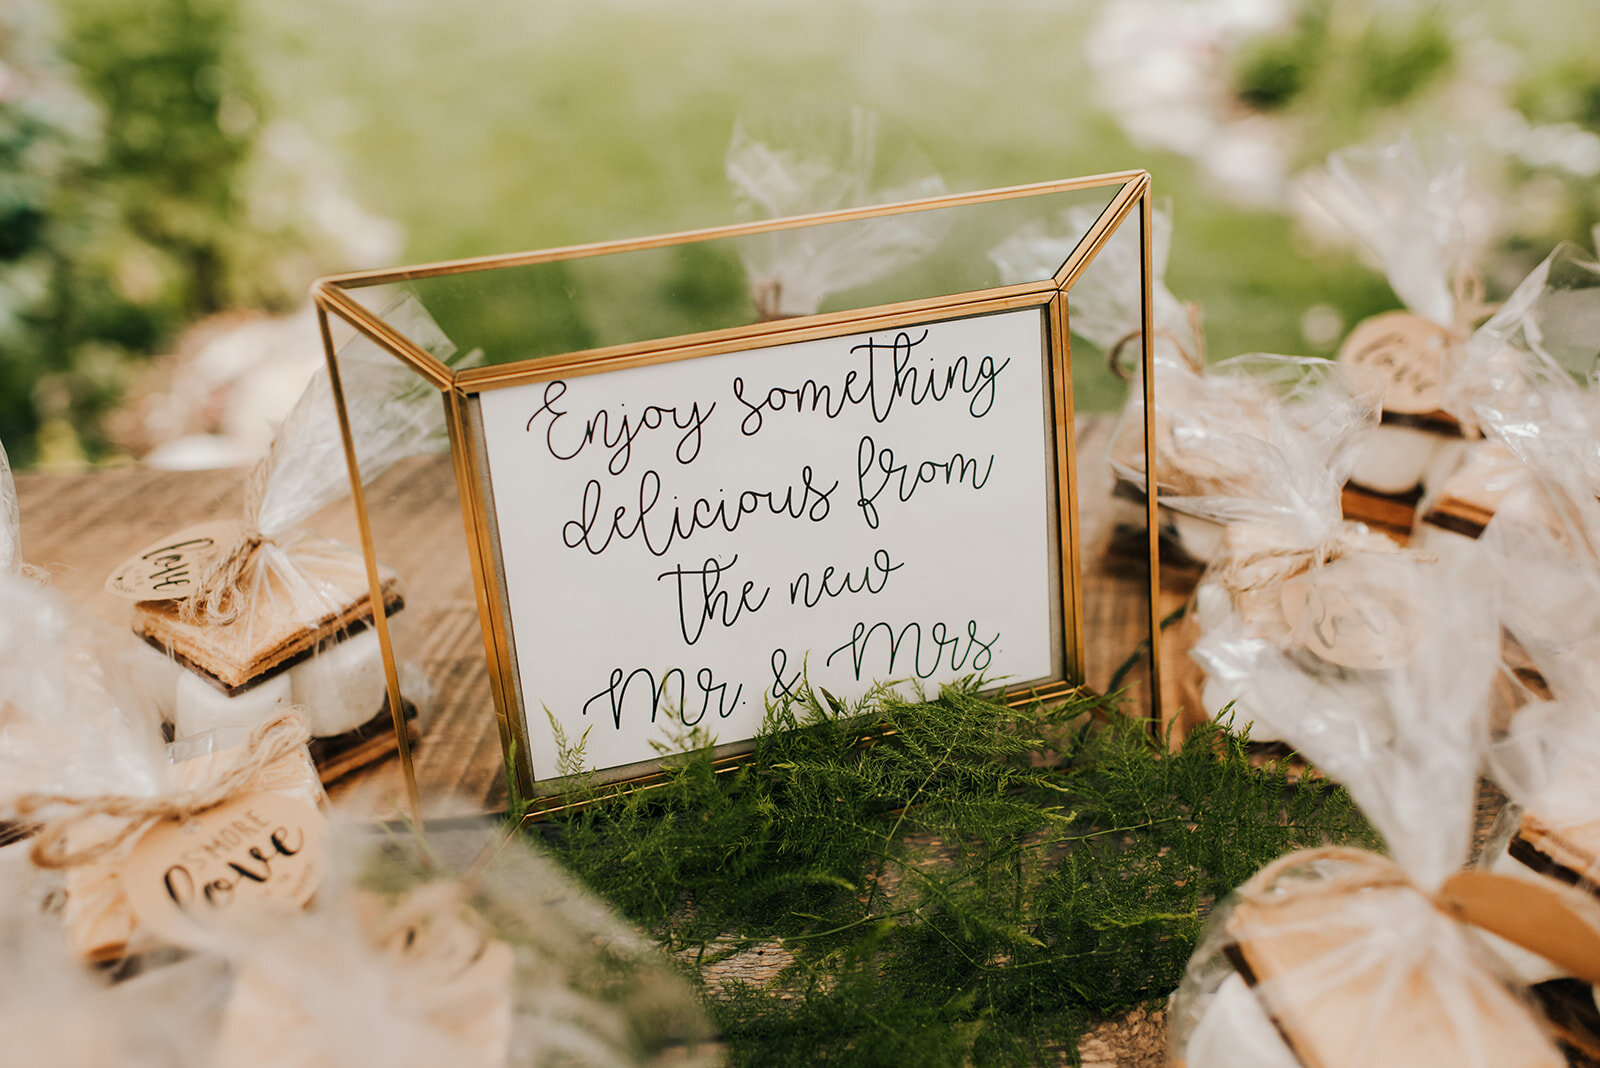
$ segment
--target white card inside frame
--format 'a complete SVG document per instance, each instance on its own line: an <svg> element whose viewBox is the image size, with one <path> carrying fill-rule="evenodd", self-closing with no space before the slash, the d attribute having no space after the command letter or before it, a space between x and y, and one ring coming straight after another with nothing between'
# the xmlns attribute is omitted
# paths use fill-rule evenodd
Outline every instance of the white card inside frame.
<svg viewBox="0 0 1600 1068"><path fill-rule="evenodd" d="M490 518L530 764L535 782L557 776L555 722L568 742L584 739L585 763L598 771L653 761L697 729L724 745L758 733L769 701L795 689L802 675L843 700L855 700L880 682L929 687L974 674L1007 686L1062 678L1062 589L1055 473L1055 432L1045 308L1032 307L491 389L475 396Z"/></svg>

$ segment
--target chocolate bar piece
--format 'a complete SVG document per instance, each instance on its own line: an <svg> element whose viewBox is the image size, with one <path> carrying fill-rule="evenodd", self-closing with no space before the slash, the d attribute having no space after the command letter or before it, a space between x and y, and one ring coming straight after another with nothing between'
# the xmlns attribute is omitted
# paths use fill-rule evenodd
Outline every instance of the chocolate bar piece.
<svg viewBox="0 0 1600 1068"><path fill-rule="evenodd" d="M1498 443L1482 442L1471 446L1460 466L1444 481L1434 502L1423 517L1425 523L1475 539L1480 535L1509 491L1526 477L1526 469Z"/></svg>
<svg viewBox="0 0 1600 1068"><path fill-rule="evenodd" d="M308 746L322 782L327 785L354 771L373 763L399 748L388 701L386 696L380 711L365 723L350 731L337 735L312 739ZM414 745L419 735L416 720L419 712L411 701L403 701L408 741Z"/></svg>
<svg viewBox="0 0 1600 1068"><path fill-rule="evenodd" d="M1343 514L1346 519L1364 523L1378 529L1403 543L1408 540L1416 518L1417 508L1422 496L1421 486L1401 494L1385 494L1352 483L1344 486L1341 499Z"/></svg>

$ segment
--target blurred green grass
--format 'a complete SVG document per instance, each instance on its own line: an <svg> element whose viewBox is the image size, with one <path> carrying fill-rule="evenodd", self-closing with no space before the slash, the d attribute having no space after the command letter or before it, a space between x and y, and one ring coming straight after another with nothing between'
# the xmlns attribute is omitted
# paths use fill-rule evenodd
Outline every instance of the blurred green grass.
<svg viewBox="0 0 1600 1068"><path fill-rule="evenodd" d="M721 168L734 119L745 110L811 94L869 107L920 144L952 189L974 189L1139 167L1152 171L1157 194L1173 198L1176 220L1169 282L1180 298L1203 302L1213 359L1248 351L1305 352L1299 321L1309 305L1330 303L1351 319L1395 304L1382 277L1344 255L1308 256L1294 247L1286 217L1233 207L1207 188L1187 159L1133 147L1099 104L1083 48L1095 4L821 3L800 6L725 2L661 5L630 0L528 4L491 0L463 7L370 0L327 0L313 7L251 0L247 11L256 59L275 113L302 124L341 153L346 177L363 206L404 223L407 261L452 258L714 225L732 219L732 197ZM1077 388L1081 408L1114 407L1123 392L1091 359Z"/></svg>
<svg viewBox="0 0 1600 1068"><path fill-rule="evenodd" d="M1600 22L1568 19L1556 0L1273 0L1247 7L1172 0L686 0L487 0L451 7L429 0L21 0L0 17L0 61L61 82L90 116L0 98L0 414L0 434L23 464L105 462L142 446L110 425L125 391L136 393L152 356L173 350L194 320L226 308L290 309L316 273L370 266L391 232L362 211L399 222L406 239L389 263L480 255L718 225L736 214L723 160L736 117L834 103L875 110L886 134L916 141L953 191L1146 168L1176 216L1168 283L1177 296L1203 305L1212 360L1252 351L1328 355L1351 324L1397 303L1380 274L1347 251L1316 247L1290 217L1282 183L1343 145L1457 133L1473 141L1473 178L1495 215L1480 267L1492 298L1504 296L1558 239L1587 243L1600 214ZM737 265L722 251L678 252L653 279L543 280L518 301L463 300L440 315L548 350L600 344L624 328L667 334L746 312ZM1091 346L1077 345L1079 407L1114 408L1125 394ZM1120 122L1135 123L1173 152L1133 143ZM49 14L60 15L60 39L47 46Z"/></svg>

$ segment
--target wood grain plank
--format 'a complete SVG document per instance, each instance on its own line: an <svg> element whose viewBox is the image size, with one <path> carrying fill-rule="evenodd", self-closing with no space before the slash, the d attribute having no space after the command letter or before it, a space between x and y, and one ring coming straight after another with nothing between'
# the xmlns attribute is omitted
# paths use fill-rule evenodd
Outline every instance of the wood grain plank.
<svg viewBox="0 0 1600 1068"><path fill-rule="evenodd" d="M419 663L431 690L414 760L427 818L502 812L508 803L503 761L453 469L445 455L407 460L376 480L366 493L378 557L402 576L408 606L392 621L400 659ZM240 514L245 469L169 473L129 465L81 475L23 474L18 476L24 558L51 571L53 587L92 615L116 628L128 627L130 606L103 591L104 578L121 562L144 546L187 525ZM1080 416L1077 439L1083 557L1087 672L1092 685L1103 686L1148 632L1145 578L1109 567L1105 550L1111 531L1108 449L1114 419L1106 416ZM329 793L339 811L358 819L394 818L402 811L404 792L397 758L390 757L335 784ZM353 505L347 498L320 511L304 524L324 536L359 545ZM1127 681L1142 683L1142 673L1135 670Z"/></svg>

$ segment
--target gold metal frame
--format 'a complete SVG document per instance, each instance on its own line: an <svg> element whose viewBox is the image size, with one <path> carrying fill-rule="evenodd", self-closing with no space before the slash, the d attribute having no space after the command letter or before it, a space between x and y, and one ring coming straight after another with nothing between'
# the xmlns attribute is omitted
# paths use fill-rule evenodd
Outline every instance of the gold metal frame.
<svg viewBox="0 0 1600 1068"><path fill-rule="evenodd" d="M505 595L495 564L485 462L472 429L473 395L500 387L648 365L1028 307L1043 309L1053 411L1064 678L1005 696L1014 703L1063 697L1082 688L1084 644L1075 439L1067 297L1070 288L1121 224L1138 208L1141 274L1143 395L1145 455L1154 454L1152 347L1151 180L1146 171L1129 171L656 236L333 276L319 279L312 288L352 486L356 517L375 604L381 595L374 541L330 327L330 315L340 319L416 371L443 395L497 720L515 796L533 797L535 788L517 690ZM643 250L819 225L1112 186L1122 187L1051 279L606 347L502 365L455 370L435 358L353 299L347 291L378 285ZM1157 493L1147 473L1152 727L1161 722L1161 665ZM380 612L376 623L412 817L420 824L421 805L388 625ZM633 767L613 784L617 789L649 784L651 772Z"/></svg>

